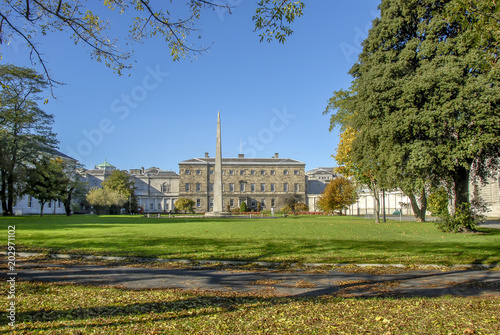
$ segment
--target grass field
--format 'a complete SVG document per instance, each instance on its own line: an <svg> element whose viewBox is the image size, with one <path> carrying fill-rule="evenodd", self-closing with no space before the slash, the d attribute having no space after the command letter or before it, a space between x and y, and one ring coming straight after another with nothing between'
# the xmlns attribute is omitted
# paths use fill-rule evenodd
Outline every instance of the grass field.
<svg viewBox="0 0 500 335"><path fill-rule="evenodd" d="M88 216L0 217L1 228L6 232L7 226L16 225L16 251L41 251L45 252L121 256L176 258L199 260L237 260L312 263L383 263L420 264L491 264L500 263L500 230L482 229L480 234L459 234L443 233L437 230L433 223L425 223L390 221L378 224L364 218L329 216L302 216L283 218L254 219L164 218L147 218L136 216L95 216ZM0 244L5 251L7 242L6 237Z"/></svg>

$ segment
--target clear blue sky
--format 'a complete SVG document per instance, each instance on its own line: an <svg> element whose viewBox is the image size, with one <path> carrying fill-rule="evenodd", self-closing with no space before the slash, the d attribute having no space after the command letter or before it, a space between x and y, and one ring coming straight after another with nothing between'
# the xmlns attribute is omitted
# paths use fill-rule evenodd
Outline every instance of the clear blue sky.
<svg viewBox="0 0 500 335"><path fill-rule="evenodd" d="M214 11L206 12L200 23L202 38L200 43L211 46L209 53L190 59L173 62L166 47L159 38L136 46L134 68L120 77L102 64L91 59L85 47L73 44L64 33L51 34L40 40L40 47L48 61L52 77L67 84L53 90L56 97L43 106L45 111L55 115L54 131L58 134L61 151L79 160L89 169L105 160L122 169L156 166L163 169L178 171L178 162L195 157L203 157L206 151L215 156L216 112L221 111L223 157L236 157L241 151L248 157L270 157L277 152L280 156L306 162L306 171L321 166L335 166L332 156L338 143L338 131L329 132L329 116L321 115L333 91L350 86L351 78L347 73L361 50L360 45L378 12L379 0L306 0L304 15L292 26L294 33L285 44L259 42L258 33L253 32L252 18L257 1L232 0L236 6L230 14ZM23 45L13 43L9 46L2 45L3 63L10 63L20 66L30 66L27 50Z"/></svg>

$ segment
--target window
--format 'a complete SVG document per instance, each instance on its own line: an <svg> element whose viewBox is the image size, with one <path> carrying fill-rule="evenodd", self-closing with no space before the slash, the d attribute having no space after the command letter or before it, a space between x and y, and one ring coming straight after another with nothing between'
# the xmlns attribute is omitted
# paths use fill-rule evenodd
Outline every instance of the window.
<svg viewBox="0 0 500 335"><path fill-rule="evenodd" d="M230 203L229 201L230 204L230 207L234 207L234 199L230 199Z"/></svg>
<svg viewBox="0 0 500 335"><path fill-rule="evenodd" d="M154 208L154 204L152 203L150 203L150 210L153 210Z"/></svg>
<svg viewBox="0 0 500 335"><path fill-rule="evenodd" d="M294 174L297 175L299 175L299 170L294 170Z"/></svg>
<svg viewBox="0 0 500 335"><path fill-rule="evenodd" d="M252 170L251 171L251 175L255 175L256 173L256 171Z"/></svg>
<svg viewBox="0 0 500 335"><path fill-rule="evenodd" d="M50 208L52 207L52 202L51 201L47 203L49 209Z"/></svg>
<svg viewBox="0 0 500 335"><path fill-rule="evenodd" d="M170 191L170 185L168 185L164 183L163 185L162 183L162 193L169 193Z"/></svg>
<svg viewBox="0 0 500 335"><path fill-rule="evenodd" d="M284 183L283 187L283 191L286 192L288 192L288 183Z"/></svg>
<svg viewBox="0 0 500 335"><path fill-rule="evenodd" d="M232 175L234 175L234 170L229 170L229 174Z"/></svg>
<svg viewBox="0 0 500 335"><path fill-rule="evenodd" d="M251 202L251 207L254 208L256 207L256 200L252 199Z"/></svg>
<svg viewBox="0 0 500 335"><path fill-rule="evenodd" d="M210 169L210 175L214 175L214 170L212 169Z"/></svg>
<svg viewBox="0 0 500 335"><path fill-rule="evenodd" d="M32 196L28 196L28 207L31 208L32 206Z"/></svg>
<svg viewBox="0 0 500 335"><path fill-rule="evenodd" d="M157 205L157 209L159 210L163 209L161 207L161 203L158 203Z"/></svg>
<svg viewBox="0 0 500 335"><path fill-rule="evenodd" d="M185 172L186 175L189 175L190 174L190 170L188 169L186 169Z"/></svg>
<svg viewBox="0 0 500 335"><path fill-rule="evenodd" d="M255 185L253 182L251 185L251 192L255 192Z"/></svg>
<svg viewBox="0 0 500 335"><path fill-rule="evenodd" d="M271 175L275 175L275 171L273 170L271 170Z"/></svg>
<svg viewBox="0 0 500 335"><path fill-rule="evenodd" d="M241 182L240 185L240 192L245 192L245 183Z"/></svg>
<svg viewBox="0 0 500 335"><path fill-rule="evenodd" d="M201 199L197 199L196 201L196 205L198 208L201 207Z"/></svg>
<svg viewBox="0 0 500 335"><path fill-rule="evenodd" d="M185 191L188 192L190 191L190 185L191 184L187 183L185 185Z"/></svg>
<svg viewBox="0 0 500 335"><path fill-rule="evenodd" d="M58 204L58 208L61 208L61 202L59 199Z"/></svg>
<svg viewBox="0 0 500 335"><path fill-rule="evenodd" d="M201 170L196 170L196 174L199 175L201 175Z"/></svg>
<svg viewBox="0 0 500 335"><path fill-rule="evenodd" d="M275 207L275 199L271 199L271 207Z"/></svg>
<svg viewBox="0 0 500 335"><path fill-rule="evenodd" d="M213 199L209 199L209 206L212 207L213 207Z"/></svg>
<svg viewBox="0 0 500 335"><path fill-rule="evenodd" d="M261 182L260 187L261 192L265 192L265 183L262 183Z"/></svg>
<svg viewBox="0 0 500 335"><path fill-rule="evenodd" d="M275 185L273 182L271 185L271 192L275 192Z"/></svg>
<svg viewBox="0 0 500 335"><path fill-rule="evenodd" d="M261 170L261 175L265 175L265 170Z"/></svg>
<svg viewBox="0 0 500 335"><path fill-rule="evenodd" d="M169 204L166 200L164 207L165 210L169 210Z"/></svg>
<svg viewBox="0 0 500 335"><path fill-rule="evenodd" d="M300 190L300 184L296 183L294 186L294 188L295 192L299 192Z"/></svg>
<svg viewBox="0 0 500 335"><path fill-rule="evenodd" d="M196 183L196 191L199 192L201 191L201 183Z"/></svg>
<svg viewBox="0 0 500 335"><path fill-rule="evenodd" d="M261 199L261 207L265 207L265 199Z"/></svg>
<svg viewBox="0 0 500 335"><path fill-rule="evenodd" d="M240 175L245 175L245 170L240 170Z"/></svg>
<svg viewBox="0 0 500 335"><path fill-rule="evenodd" d="M284 170L283 173L284 175L288 175L288 170Z"/></svg>
<svg viewBox="0 0 500 335"><path fill-rule="evenodd" d="M209 183L209 192L213 192L214 188L214 183Z"/></svg>
<svg viewBox="0 0 500 335"><path fill-rule="evenodd" d="M230 192L234 192L234 183L230 183L229 186L229 190Z"/></svg>

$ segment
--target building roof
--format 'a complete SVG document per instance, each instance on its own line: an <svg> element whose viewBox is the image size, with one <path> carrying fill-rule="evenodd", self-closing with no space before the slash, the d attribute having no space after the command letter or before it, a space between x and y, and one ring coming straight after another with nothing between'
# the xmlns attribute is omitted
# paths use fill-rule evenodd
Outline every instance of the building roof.
<svg viewBox="0 0 500 335"><path fill-rule="evenodd" d="M297 160L286 158L222 158L222 165L278 165L301 165L299 166L305 165L305 163ZM179 162L179 165L208 165L206 164L215 165L215 158L208 158L195 158Z"/></svg>
<svg viewBox="0 0 500 335"><path fill-rule="evenodd" d="M105 159L106 160L102 163L95 166L96 169L105 168L117 168L111 164Z"/></svg>
<svg viewBox="0 0 500 335"><path fill-rule="evenodd" d="M77 161L77 159L75 159L63 153L56 149L52 148L48 148L46 152L52 155L60 157L64 159L75 161Z"/></svg>
<svg viewBox="0 0 500 335"><path fill-rule="evenodd" d="M331 167L317 167L319 168L315 168L306 172L307 175L318 174L334 174L333 169L335 168Z"/></svg>

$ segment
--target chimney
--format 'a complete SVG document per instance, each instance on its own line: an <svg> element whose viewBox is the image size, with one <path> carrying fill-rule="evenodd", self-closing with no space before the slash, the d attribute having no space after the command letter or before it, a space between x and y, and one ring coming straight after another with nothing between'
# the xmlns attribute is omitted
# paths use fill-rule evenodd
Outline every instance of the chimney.
<svg viewBox="0 0 500 335"><path fill-rule="evenodd" d="M279 153L275 153L274 158L279 158Z"/></svg>
<svg viewBox="0 0 500 335"><path fill-rule="evenodd" d="M238 158L244 158L244 154L238 154Z"/></svg>
<svg viewBox="0 0 500 335"><path fill-rule="evenodd" d="M209 153L207 152L205 152L205 158L209 158Z"/></svg>
<svg viewBox="0 0 500 335"><path fill-rule="evenodd" d="M144 167L141 167L141 174L144 174Z"/></svg>

